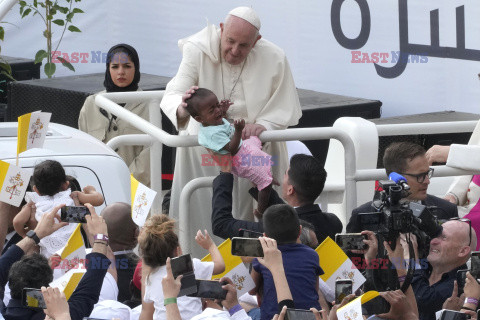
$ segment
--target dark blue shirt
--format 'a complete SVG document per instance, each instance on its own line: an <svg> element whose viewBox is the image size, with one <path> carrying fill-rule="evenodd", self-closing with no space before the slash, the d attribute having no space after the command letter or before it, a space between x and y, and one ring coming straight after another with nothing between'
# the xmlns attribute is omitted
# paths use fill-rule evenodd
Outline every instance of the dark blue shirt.
<svg viewBox="0 0 480 320"><path fill-rule="evenodd" d="M427 269L416 270L411 284L415 295L418 307L420 320L436 320L435 312L441 310L444 302L447 298L451 297L456 277L457 270L467 269L466 265L463 265L448 272L443 274L440 281L437 282L430 286L429 279L432 269L429 263L429 268Z"/></svg>
<svg viewBox="0 0 480 320"><path fill-rule="evenodd" d="M286 244L277 246L282 253L283 264L286 276L296 309L309 309L313 307L321 310L318 300L319 298L316 286L319 276L323 274L323 270L319 267L319 256L314 250L307 246L302 244ZM276 291L272 275L268 269L259 263L257 259L252 262L254 270L262 275L264 284L263 293L263 298L261 306L261 320L271 320L278 311L278 305Z"/></svg>

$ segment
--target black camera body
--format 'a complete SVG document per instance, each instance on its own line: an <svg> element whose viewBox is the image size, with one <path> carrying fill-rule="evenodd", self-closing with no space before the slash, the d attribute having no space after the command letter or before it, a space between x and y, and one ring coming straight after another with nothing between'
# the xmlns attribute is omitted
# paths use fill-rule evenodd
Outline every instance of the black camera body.
<svg viewBox="0 0 480 320"><path fill-rule="evenodd" d="M391 243L392 249L395 249L396 240L400 233L415 233L419 246L419 250L425 252L419 252L420 258L429 250L421 250L427 247L430 239L436 237L442 230L437 218L429 209L433 209L404 199L408 196L408 190L405 190L402 185L398 184L391 180L378 181L383 190L380 194L380 199L373 202L372 206L377 211L372 213L360 213L359 217L362 230L369 230L381 234L383 238Z"/></svg>

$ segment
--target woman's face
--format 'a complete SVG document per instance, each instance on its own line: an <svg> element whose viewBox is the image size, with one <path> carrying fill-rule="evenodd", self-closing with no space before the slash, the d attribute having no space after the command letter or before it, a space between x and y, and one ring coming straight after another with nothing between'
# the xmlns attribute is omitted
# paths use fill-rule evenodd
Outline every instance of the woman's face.
<svg viewBox="0 0 480 320"><path fill-rule="evenodd" d="M119 87L123 88L129 86L132 82L134 78L135 72L135 66L128 55L123 52L119 52L114 55L110 63L109 68L111 78L114 84Z"/></svg>

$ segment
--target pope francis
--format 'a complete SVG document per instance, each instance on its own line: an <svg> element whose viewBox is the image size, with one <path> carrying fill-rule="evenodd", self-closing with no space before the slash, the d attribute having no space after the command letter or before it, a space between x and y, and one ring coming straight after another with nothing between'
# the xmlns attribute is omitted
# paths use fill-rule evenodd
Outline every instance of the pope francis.
<svg viewBox="0 0 480 320"><path fill-rule="evenodd" d="M229 12L224 23L220 23L220 29L208 23L207 27L192 36L179 40L179 47L183 55L177 74L168 84L160 107L179 131L179 135L197 135L199 127L199 123L191 119L185 108L184 100L190 96L192 86L204 87L213 91L220 100L226 100L230 105L227 114L228 119L245 119L246 125L241 138L246 139L252 135L258 136L262 131L284 129L297 123L302 114L299 99L289 65L284 52L274 44L262 38L259 32L261 24L258 16L253 9L246 7L238 7ZM181 191L186 183L197 177L217 176L220 168L202 163L202 155L208 154L205 148L201 147L177 148L170 212L171 217L178 219L179 201ZM210 219L212 191L207 189L199 189L193 193L189 206L190 230L185 230L193 236L198 228L211 229ZM253 219L253 202L247 191L252 185L247 179L235 178L233 212L235 218L242 219ZM272 167L274 179L280 182L288 166L287 152L285 142L265 143L263 150L271 155L276 161Z"/></svg>

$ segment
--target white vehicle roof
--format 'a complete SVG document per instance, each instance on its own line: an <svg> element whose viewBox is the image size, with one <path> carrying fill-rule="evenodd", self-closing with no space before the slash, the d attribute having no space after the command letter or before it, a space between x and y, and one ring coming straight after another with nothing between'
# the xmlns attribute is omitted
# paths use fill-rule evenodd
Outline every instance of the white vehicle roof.
<svg viewBox="0 0 480 320"><path fill-rule="evenodd" d="M127 166L122 159L110 148L100 141L89 135L74 128L50 122L47 136L43 148L34 148L21 153L19 157L19 166L26 168L33 168L36 164L49 159L59 161L65 169L66 173L75 177L79 182L82 188L90 184L105 196L105 204L98 208L98 212L107 204L115 202L125 202L130 203L130 174ZM0 123L0 160L13 164L16 162L17 139L17 122Z"/></svg>
<svg viewBox="0 0 480 320"><path fill-rule="evenodd" d="M101 155L119 157L112 149L108 148L105 144L86 133L68 126L54 123L50 123L47 136L44 144L44 148L40 149L37 148L28 150L20 155L21 158L44 156L62 156L78 154L85 155ZM8 122L0 123L0 142L1 144L0 159L4 161L16 158L17 142L17 122Z"/></svg>

